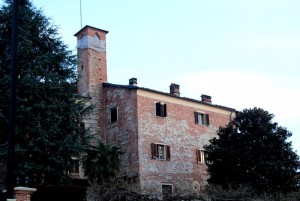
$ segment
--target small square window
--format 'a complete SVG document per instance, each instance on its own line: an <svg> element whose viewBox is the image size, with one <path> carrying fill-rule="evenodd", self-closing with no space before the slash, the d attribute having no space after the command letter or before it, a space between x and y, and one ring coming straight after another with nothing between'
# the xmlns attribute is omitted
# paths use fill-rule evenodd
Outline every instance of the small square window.
<svg viewBox="0 0 300 201"><path fill-rule="evenodd" d="M110 123L114 123L118 121L118 107L114 107L110 109Z"/></svg>
<svg viewBox="0 0 300 201"><path fill-rule="evenodd" d="M197 150L197 162L202 164L206 164L207 160L206 161L207 157L207 152L204 150L201 149Z"/></svg>
<svg viewBox="0 0 300 201"><path fill-rule="evenodd" d="M170 146L165 145L161 144L157 144L153 143L151 144L151 148L152 158L155 159L163 160L167 160L169 161L171 157L170 154Z"/></svg>
<svg viewBox="0 0 300 201"><path fill-rule="evenodd" d="M162 117L166 117L167 115L167 109L166 104L159 102L157 102L156 105L156 116Z"/></svg>
<svg viewBox="0 0 300 201"><path fill-rule="evenodd" d="M199 125L204 125L208 126L209 124L209 115L207 114L202 113L198 112L194 112L195 119L195 123Z"/></svg>

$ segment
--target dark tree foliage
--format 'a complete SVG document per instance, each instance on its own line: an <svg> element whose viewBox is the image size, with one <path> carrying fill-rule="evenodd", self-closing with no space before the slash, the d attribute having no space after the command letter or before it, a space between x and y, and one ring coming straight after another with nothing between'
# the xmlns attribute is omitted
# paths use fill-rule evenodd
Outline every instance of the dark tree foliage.
<svg viewBox="0 0 300 201"><path fill-rule="evenodd" d="M248 185L256 189L258 193L265 193L282 192L284 193L295 190L299 181L296 174L298 157L296 153L292 150L292 143L286 141L293 134L272 121L273 115L259 108L245 109L241 112L238 112L236 118L225 127L219 128L218 137L210 140L210 144L205 146L208 156L208 171L210 175L209 183L220 185L226 188L243 184Z"/></svg>
<svg viewBox="0 0 300 201"><path fill-rule="evenodd" d="M101 142L100 142L95 146L91 146L87 149L86 154L83 158L83 167L85 176L87 176L89 181L92 183L96 182L94 183L102 184L107 181L118 173L120 165L119 160L119 156L123 155L123 151L118 147L113 145L107 145Z"/></svg>
<svg viewBox="0 0 300 201"><path fill-rule="evenodd" d="M35 8L29 0L20 0L19 40L18 57L16 123L16 176L22 179L26 176L30 178L31 183L36 184L54 184L66 181L68 172L71 170L73 161L71 157L78 156L81 151L82 146L78 137L84 130L79 125L80 117L85 114L82 102L76 96L76 85L75 58L58 36L58 28L51 24L50 20L44 16L41 10ZM12 1L6 0L0 10L0 115L0 136L2 159L5 157L8 118L8 103L10 72L11 38L12 30Z"/></svg>

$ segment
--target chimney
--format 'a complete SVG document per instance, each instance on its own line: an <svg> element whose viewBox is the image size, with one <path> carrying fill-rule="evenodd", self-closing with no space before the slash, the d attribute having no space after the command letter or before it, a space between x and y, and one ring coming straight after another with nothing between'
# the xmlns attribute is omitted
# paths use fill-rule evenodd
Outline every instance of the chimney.
<svg viewBox="0 0 300 201"><path fill-rule="evenodd" d="M170 94L177 96L180 96L180 85L179 85L172 83L171 82L170 89Z"/></svg>
<svg viewBox="0 0 300 201"><path fill-rule="evenodd" d="M137 78L133 78L129 79L129 85L133 86L137 86Z"/></svg>
<svg viewBox="0 0 300 201"><path fill-rule="evenodd" d="M211 96L206 95L202 94L201 97L201 101L208 103L212 104L210 103L212 103Z"/></svg>

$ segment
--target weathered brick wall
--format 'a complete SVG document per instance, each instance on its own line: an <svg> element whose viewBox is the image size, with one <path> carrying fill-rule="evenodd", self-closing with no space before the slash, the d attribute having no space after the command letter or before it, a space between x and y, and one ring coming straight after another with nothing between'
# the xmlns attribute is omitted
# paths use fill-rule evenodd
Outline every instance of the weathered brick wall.
<svg viewBox="0 0 300 201"><path fill-rule="evenodd" d="M106 106L105 110L106 134L106 142L110 144L114 144L120 146L123 151L124 151L124 155L120 158L121 166L121 174L125 175L130 177L137 176L139 170L138 155L138 141L137 118L137 111L136 102L137 98L135 89L118 88L110 87L104 87L105 99ZM113 107L118 107L118 121L114 123L110 123L110 109Z"/></svg>
<svg viewBox="0 0 300 201"><path fill-rule="evenodd" d="M138 96L138 108L139 152L141 188L145 190L145 193L160 193L162 183L172 184L175 193L185 192L191 189L192 182L196 181L203 186L207 178L206 165L197 163L196 150L202 148L211 138L215 137L219 126L223 126L229 122L230 116L230 112L205 105L191 103L176 98L152 94L147 97L143 95ZM151 159L151 143L162 143L170 146L171 152L171 161ZM194 111L201 111L209 114L210 120L210 125L208 126L195 124ZM167 117L156 117L155 112L155 102L163 102L167 104Z"/></svg>
<svg viewBox="0 0 300 201"><path fill-rule="evenodd" d="M99 119L101 107L101 90L103 84L96 82L100 80L100 72L95 72L98 67L93 61L97 60L98 54L95 50L87 49L78 49L78 56L79 68L82 68L79 66L84 66L83 69L78 69L78 77L79 75L78 84L78 93L86 97L87 97L85 101L87 106L93 106L93 110L91 112L88 117L82 120L85 124L85 127L88 128L91 135L98 134L94 136L100 137L99 133L101 132L99 123Z"/></svg>
<svg viewBox="0 0 300 201"><path fill-rule="evenodd" d="M15 187L15 200L18 201L29 201L31 200L31 196L36 190L35 188L19 187Z"/></svg>

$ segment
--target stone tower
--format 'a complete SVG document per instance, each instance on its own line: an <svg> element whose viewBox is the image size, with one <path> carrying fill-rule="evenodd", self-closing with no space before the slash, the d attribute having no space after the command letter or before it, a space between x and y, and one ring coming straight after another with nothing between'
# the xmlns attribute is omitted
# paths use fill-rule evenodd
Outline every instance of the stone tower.
<svg viewBox="0 0 300 201"><path fill-rule="evenodd" d="M97 138L103 136L100 132L101 132L101 125L103 121L104 117L102 117L104 109L103 100L102 102L103 96L102 84L107 81L107 73L106 50L106 34L109 32L104 30L89 26L84 27L74 35L77 37L77 46L78 68L77 70L78 74L78 81L77 85L79 94L84 97L88 99L88 104L93 106L93 110L90 115L89 118L84 120L84 126L90 129L91 134L95 135Z"/></svg>

